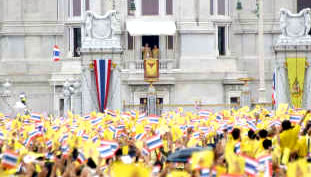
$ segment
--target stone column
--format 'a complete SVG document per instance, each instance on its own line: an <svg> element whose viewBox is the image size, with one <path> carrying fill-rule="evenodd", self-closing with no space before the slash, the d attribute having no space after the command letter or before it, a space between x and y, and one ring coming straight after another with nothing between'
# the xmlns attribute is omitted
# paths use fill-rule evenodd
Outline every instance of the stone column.
<svg viewBox="0 0 311 177"><path fill-rule="evenodd" d="M309 65L306 69L305 76L304 92L303 99L303 103L302 107L307 108L305 109L310 109L311 107L311 69ZM311 59L307 60L309 64L311 63Z"/></svg>

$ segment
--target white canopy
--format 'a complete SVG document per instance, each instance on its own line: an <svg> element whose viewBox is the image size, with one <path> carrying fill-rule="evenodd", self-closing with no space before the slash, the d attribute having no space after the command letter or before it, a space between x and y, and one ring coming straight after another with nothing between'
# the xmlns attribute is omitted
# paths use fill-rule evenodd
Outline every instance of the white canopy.
<svg viewBox="0 0 311 177"><path fill-rule="evenodd" d="M131 36L135 36L152 35L174 35L176 32L176 26L174 21L164 20L154 20L156 19L150 20L150 18L147 22L147 20L138 19L134 19L132 20L128 20L126 24L127 25L127 29Z"/></svg>

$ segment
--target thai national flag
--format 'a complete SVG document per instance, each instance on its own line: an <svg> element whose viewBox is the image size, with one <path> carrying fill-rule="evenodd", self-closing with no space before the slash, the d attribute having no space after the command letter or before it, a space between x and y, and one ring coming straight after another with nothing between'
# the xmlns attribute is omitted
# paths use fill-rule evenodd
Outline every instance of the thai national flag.
<svg viewBox="0 0 311 177"><path fill-rule="evenodd" d="M132 117L136 118L136 114L137 115L135 110L131 110L130 113Z"/></svg>
<svg viewBox="0 0 311 177"><path fill-rule="evenodd" d="M56 45L54 45L53 52L53 61L56 62L60 60L60 51L58 46Z"/></svg>
<svg viewBox="0 0 311 177"><path fill-rule="evenodd" d="M244 157L245 161L245 172L246 174L255 176L257 173L257 169L259 164L257 160L252 158L245 155L241 155Z"/></svg>
<svg viewBox="0 0 311 177"><path fill-rule="evenodd" d="M272 89L273 89L272 96L272 104L275 105L276 105L276 96L277 98L276 92L277 94L276 89L276 81L277 83L276 78L277 80L276 76L277 78L276 69L275 67L273 74L273 78Z"/></svg>
<svg viewBox="0 0 311 177"><path fill-rule="evenodd" d="M210 169L206 168L202 169L200 171L200 177L212 177L216 177L217 174L215 170L212 170L212 175L210 176Z"/></svg>
<svg viewBox="0 0 311 177"><path fill-rule="evenodd" d="M143 114L139 114L139 116L137 122L142 122L144 119L145 121L146 115L145 113L141 113Z"/></svg>
<svg viewBox="0 0 311 177"><path fill-rule="evenodd" d="M150 151L151 151L164 145L163 144L161 137L159 136L161 135L156 135L152 137L147 140L146 143L149 150Z"/></svg>
<svg viewBox="0 0 311 177"><path fill-rule="evenodd" d="M248 127L249 128L253 130L254 131L256 131L257 130L257 126L255 125L256 124L251 121L247 121Z"/></svg>
<svg viewBox="0 0 311 177"><path fill-rule="evenodd" d="M98 60L94 60L94 76L95 74L97 93L98 103L100 111L104 111L106 109L107 105L109 91L109 87L111 70L111 66L112 62L111 60L107 60L97 59Z"/></svg>
<svg viewBox="0 0 311 177"><path fill-rule="evenodd" d="M202 117L209 117L211 115L211 111L205 110L200 110L199 112L199 116Z"/></svg>
<svg viewBox="0 0 311 177"><path fill-rule="evenodd" d="M59 141L61 143L65 142L68 138L68 134L66 134L62 136Z"/></svg>
<svg viewBox="0 0 311 177"><path fill-rule="evenodd" d="M142 149L142 153L144 156L148 156L150 154L148 150L144 148Z"/></svg>
<svg viewBox="0 0 311 177"><path fill-rule="evenodd" d="M217 114L216 117L216 121L220 122L223 118L224 117L220 114Z"/></svg>
<svg viewBox="0 0 311 177"><path fill-rule="evenodd" d="M94 136L92 139L93 144L94 143L98 140L98 136Z"/></svg>
<svg viewBox="0 0 311 177"><path fill-rule="evenodd" d="M148 119L149 123L155 124L158 124L159 122L159 117L155 116L156 115L151 115L151 117L150 115Z"/></svg>
<svg viewBox="0 0 311 177"><path fill-rule="evenodd" d="M0 133L0 140L3 140L4 138L5 137L3 132L1 130Z"/></svg>
<svg viewBox="0 0 311 177"><path fill-rule="evenodd" d="M84 155L80 150L77 158L77 161L82 164L87 161L86 160L86 159Z"/></svg>
<svg viewBox="0 0 311 177"><path fill-rule="evenodd" d="M112 117L116 117L117 116L115 112L111 110L105 110L106 114L112 116Z"/></svg>
<svg viewBox="0 0 311 177"><path fill-rule="evenodd" d="M135 137L135 138L137 141L141 140L145 137L145 133L139 133L141 134L137 134Z"/></svg>
<svg viewBox="0 0 311 177"><path fill-rule="evenodd" d="M26 145L26 147L30 145L32 140L31 141L31 137L28 137L23 143L25 147Z"/></svg>
<svg viewBox="0 0 311 177"><path fill-rule="evenodd" d="M264 175L264 177L271 177L273 173L272 168L272 156L270 155L266 155L261 157L260 157L256 160L258 160L261 167L263 167Z"/></svg>
<svg viewBox="0 0 311 177"><path fill-rule="evenodd" d="M86 141L89 139L89 136L86 134L83 134L82 138L85 142Z"/></svg>
<svg viewBox="0 0 311 177"><path fill-rule="evenodd" d="M49 149L52 148L53 142L54 141L50 140L46 142L46 145Z"/></svg>
<svg viewBox="0 0 311 177"><path fill-rule="evenodd" d="M261 163L261 165L268 161L269 162L273 163L272 162L272 156L270 155L264 155L266 156L262 156L257 159L260 165Z"/></svg>
<svg viewBox="0 0 311 177"><path fill-rule="evenodd" d="M117 129L113 126L112 125L108 127L109 131L113 132L114 133L118 132L117 131Z"/></svg>
<svg viewBox="0 0 311 177"><path fill-rule="evenodd" d="M97 125L102 121L102 117L97 117L99 118L96 118L92 120L91 121L92 126L96 126Z"/></svg>
<svg viewBox="0 0 311 177"><path fill-rule="evenodd" d="M37 137L42 135L42 133L40 132L41 131L35 130L31 132L30 131L28 135L31 140L35 139Z"/></svg>
<svg viewBox="0 0 311 177"><path fill-rule="evenodd" d="M128 119L132 117L130 113L122 113L121 117Z"/></svg>
<svg viewBox="0 0 311 177"><path fill-rule="evenodd" d="M101 146L103 147L99 147L98 150L100 154L100 157L105 159L110 158L114 156L115 152L111 147L112 146Z"/></svg>
<svg viewBox="0 0 311 177"><path fill-rule="evenodd" d="M15 168L17 165L18 161L18 157L19 157L17 153L9 151L6 151L5 153L4 151L1 162L2 166L6 167L7 168Z"/></svg>
<svg viewBox="0 0 311 177"><path fill-rule="evenodd" d="M237 154L239 154L241 151L241 143L239 142L235 144L234 148L234 152Z"/></svg>
<svg viewBox="0 0 311 177"><path fill-rule="evenodd" d="M84 120L89 120L91 118L90 114L83 116Z"/></svg>
<svg viewBox="0 0 311 177"><path fill-rule="evenodd" d="M114 141L102 140L100 144L102 146L110 146L113 151L117 151L119 147L119 144L118 143Z"/></svg>
<svg viewBox="0 0 311 177"><path fill-rule="evenodd" d="M297 115L290 115L290 122L295 123L299 123L302 117L303 116Z"/></svg>
<svg viewBox="0 0 311 177"><path fill-rule="evenodd" d="M200 138L200 132L194 132L192 135L193 138L198 139Z"/></svg>
<svg viewBox="0 0 311 177"><path fill-rule="evenodd" d="M31 113L31 115L30 119L36 122L40 122L41 120L41 115L37 113Z"/></svg>

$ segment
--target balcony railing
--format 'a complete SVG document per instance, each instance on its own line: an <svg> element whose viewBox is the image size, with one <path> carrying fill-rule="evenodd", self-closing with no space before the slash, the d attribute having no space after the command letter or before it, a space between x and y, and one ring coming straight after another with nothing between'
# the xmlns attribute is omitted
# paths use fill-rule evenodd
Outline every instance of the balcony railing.
<svg viewBox="0 0 311 177"><path fill-rule="evenodd" d="M174 59L160 59L159 62L159 70L165 72L163 71L169 70L175 68L175 64ZM143 72L144 68L144 60L130 60L129 62L128 60L128 65L130 70L138 72Z"/></svg>
<svg viewBox="0 0 311 177"><path fill-rule="evenodd" d="M136 72L143 72L144 68L144 60L142 59L142 55L139 50L127 50L126 52L125 50L123 57L124 57L123 60L125 63L125 68ZM166 50L164 53L160 54L159 62L159 66L160 72L164 72L169 70L172 69L176 68L176 64L175 51L173 50Z"/></svg>

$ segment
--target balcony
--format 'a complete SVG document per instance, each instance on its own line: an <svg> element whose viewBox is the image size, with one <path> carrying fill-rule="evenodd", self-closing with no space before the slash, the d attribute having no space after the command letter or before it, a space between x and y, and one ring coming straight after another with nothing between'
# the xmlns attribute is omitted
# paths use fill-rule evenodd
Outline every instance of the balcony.
<svg viewBox="0 0 311 177"><path fill-rule="evenodd" d="M139 50L129 50L124 52L123 60L125 63L125 67L127 70L128 68L130 72L139 73L143 73L144 71L144 61L142 58ZM159 63L159 67L160 73L166 73L171 72L169 71L176 68L175 50L166 50L165 52L160 54Z"/></svg>

